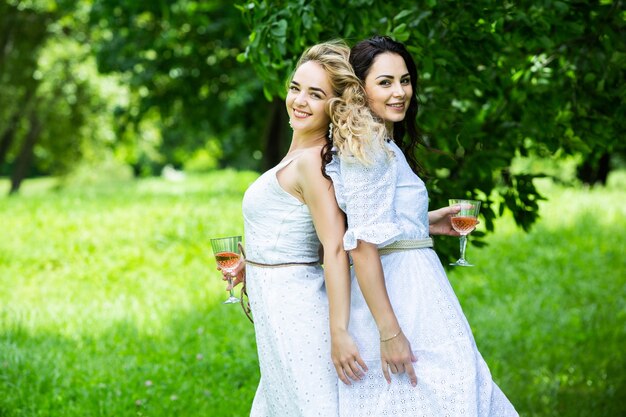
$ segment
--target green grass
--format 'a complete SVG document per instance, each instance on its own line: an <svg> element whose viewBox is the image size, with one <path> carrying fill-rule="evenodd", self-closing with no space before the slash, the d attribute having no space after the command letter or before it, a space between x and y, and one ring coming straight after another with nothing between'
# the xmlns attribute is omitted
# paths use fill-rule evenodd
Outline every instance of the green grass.
<svg viewBox="0 0 626 417"><path fill-rule="evenodd" d="M622 183L599 189L563 189L547 183L541 185L542 192L550 199L541 205L541 219L527 235L517 229L511 219L500 219L496 233L488 238L489 247L480 250L470 247L467 255L478 267L452 270L449 275L472 327L480 350L490 366L493 376L514 403L523 416L560 416L593 417L626 415L626 379L626 262L623 251L626 246L626 190L621 172L616 179Z"/></svg>
<svg viewBox="0 0 626 417"><path fill-rule="evenodd" d="M209 237L242 233L241 195L257 174L223 171L174 183L156 179L59 189L52 180L27 180L20 196L0 200L0 417L47 416L246 416L259 378L253 329L238 307L220 304L226 294L210 254ZM626 360L626 263L623 256L626 245L626 177L620 173L609 187L596 189L566 189L544 183L541 188L550 200L542 205L542 219L527 235L515 227L509 218L500 219L485 249L469 246L467 256L477 267L451 270L450 278L472 326L478 345L496 380L523 416L614 416L626 414ZM4 194L8 184L0 181L0 193Z"/></svg>

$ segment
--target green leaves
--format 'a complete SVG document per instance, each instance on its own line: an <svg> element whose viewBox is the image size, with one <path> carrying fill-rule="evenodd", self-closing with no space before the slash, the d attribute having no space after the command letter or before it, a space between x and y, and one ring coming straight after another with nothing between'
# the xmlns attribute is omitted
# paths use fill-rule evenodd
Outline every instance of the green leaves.
<svg viewBox="0 0 626 417"><path fill-rule="evenodd" d="M129 120L125 125L135 138L141 119L152 119L163 136L162 144L156 149L157 155L145 155L144 163L149 173L158 171L165 160L180 167L190 155L207 146L213 137L217 137L224 145L221 162L243 166L257 166L258 162L250 157L264 139L258 132L263 130L268 111L264 101L262 83L246 62L249 52L245 44L256 45L259 39L256 32L249 32L245 26L245 14L251 11L262 12L264 8L253 2L236 5L222 0L135 3L110 0L99 0L92 6L90 23L99 66L103 72L124 73L133 87L134 100L122 114ZM272 36L283 40L287 21L282 20L272 28ZM265 76L273 72L270 61L265 61ZM276 53L285 53L277 42ZM137 151L141 153L142 143L137 142Z"/></svg>
<svg viewBox="0 0 626 417"><path fill-rule="evenodd" d="M278 41L282 40L283 42L286 37L288 24L286 20L282 19L278 21L273 23L270 27L271 35L276 38L277 38Z"/></svg>
<svg viewBox="0 0 626 417"><path fill-rule="evenodd" d="M352 43L375 34L386 34L406 43L417 64L420 77L417 90L422 105L417 119L429 144L449 155L443 159L425 153L423 163L432 175L433 205L443 204L444 189L489 195L494 182L482 182L483 177L497 177L516 155L547 155L559 150L596 159L599 152L626 152L620 133L626 131L626 81L623 1L588 3L561 0L523 5L483 0L465 3L405 0L389 3L370 0L269 1L253 0L233 4L222 0L155 2L107 0L71 2L37 1L0 3L0 46L5 45L0 62L0 134L10 130L12 115L18 114L16 137L24 137L26 112L17 105L42 82L51 83L38 68L39 49L48 37L69 40L89 48L74 59L67 59L66 80L59 83L66 104L84 97L85 103L76 106L73 122L97 120L80 111L88 101L97 109L104 105L92 95L81 93L71 75L82 65L76 61L95 54L99 71L118 79L128 90L108 115L115 115L110 143L125 149L114 151L136 165L136 172L156 172L165 161L181 166L189 156L216 140L223 144L221 164L259 168L259 163L248 155L255 153L277 155L272 138L285 137L280 119L267 128L279 105L270 102L285 95L284 86L301 52L311 44L339 37ZM476 167L467 160L480 153L498 163ZM37 150L37 162L55 153L52 140ZM56 132L70 132L60 122L69 118L47 117ZM15 144L7 155L10 162L16 153ZM488 168L496 170L485 176L478 171ZM38 165L47 170L53 162ZM498 149L498 157L489 152ZM443 171L451 175L437 177Z"/></svg>
<svg viewBox="0 0 626 417"><path fill-rule="evenodd" d="M536 219L540 195L534 188L532 175L526 177L507 173L513 159L519 154L527 155L553 153L560 149L570 154L596 152L600 148L625 149L612 132L625 131L624 114L625 71L624 38L615 35L626 29L617 4L595 6L578 2L554 1L524 5L483 0L462 4L432 0L423 2L400 1L389 5L382 2L345 1L338 8L329 0L315 2L315 7L291 1L257 1L244 14L255 37L248 45L246 57L264 82L265 95L283 95L283 85L295 61L305 47L335 37L345 37L351 44L375 34L385 34L406 43L415 58L420 76L419 95L422 105L418 119L430 146L447 153L440 157L428 152L419 155L430 174L431 207L443 206L450 195L482 197L489 208L499 202L512 213L520 226L527 230ZM488 207L485 214L491 227L492 213Z"/></svg>
<svg viewBox="0 0 626 417"><path fill-rule="evenodd" d="M403 23L394 28L391 34L393 38L397 40L397 41L404 42L410 37L410 33L407 30L407 24Z"/></svg>

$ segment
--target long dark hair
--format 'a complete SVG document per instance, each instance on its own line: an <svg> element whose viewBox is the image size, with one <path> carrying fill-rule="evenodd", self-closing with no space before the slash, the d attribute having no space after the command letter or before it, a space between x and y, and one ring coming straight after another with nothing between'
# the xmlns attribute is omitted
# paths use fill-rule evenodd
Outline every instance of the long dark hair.
<svg viewBox="0 0 626 417"><path fill-rule="evenodd" d="M386 36L374 36L374 37L361 41L351 48L350 57L350 62L357 76L364 83L375 58L380 54L388 52L395 53L402 57L408 70L413 88L413 93L404 119L393 124L394 139L405 155L412 170L419 175L424 175L425 171L416 158L416 152L420 146L425 146L421 132L417 127L416 120L418 109L418 100L417 96L418 78L416 65L405 45Z"/></svg>

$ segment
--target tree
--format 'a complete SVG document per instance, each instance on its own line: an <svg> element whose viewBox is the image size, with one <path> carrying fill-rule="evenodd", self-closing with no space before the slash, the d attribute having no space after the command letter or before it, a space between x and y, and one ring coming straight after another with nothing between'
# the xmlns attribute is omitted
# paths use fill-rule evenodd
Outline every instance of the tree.
<svg viewBox="0 0 626 417"><path fill-rule="evenodd" d="M432 206L445 205L448 197L476 197L485 202L481 211L488 231L494 230L493 219L509 209L518 225L527 230L538 217L538 201L543 198L533 184L534 175L511 171L511 162L517 155L550 154L560 150L568 154L590 154L594 149L611 150L623 147L619 138L624 132L624 68L626 60L622 1L584 2L577 1L501 2L482 0L461 3L437 0L381 2L371 0L301 1L249 1L239 7L250 30L249 43L241 59L248 60L265 83L265 96L283 95L282 82L292 70L295 61L304 48L314 43L337 37L353 42L377 34L388 35L407 44L418 64L421 107L417 123L423 128L428 146L441 152L421 151L419 157L432 176L428 179Z"/></svg>
<svg viewBox="0 0 626 417"><path fill-rule="evenodd" d="M92 40L101 72L121 74L131 88L133 98L127 106L119 109L120 135L127 130L136 131L145 117L153 117L157 122L162 138L158 151L163 155L163 160L152 164L157 165L167 162L181 165L199 149L219 148L221 165L230 165L239 167L258 168L259 162L249 155L263 151L269 140L264 132L266 123L275 113L275 106L267 102L261 94L261 82L248 65L243 65L236 60L246 41L246 30L238 11L229 1L191 1L145 2L110 0L96 0L90 14ZM132 163L141 164L140 155Z"/></svg>
<svg viewBox="0 0 626 417"><path fill-rule="evenodd" d="M3 28L0 43L3 47L0 54L0 87L4 93L0 98L0 166L3 172L9 174L11 179L10 194L18 193L23 180L29 175L40 173L56 175L67 173L94 148L107 146L107 124L104 120L107 116L107 105L99 84L102 80L95 70L95 62L90 56L91 52L85 40L80 10L74 9L85 3L38 1L23 2L13 1L0 4L2 11L0 22Z"/></svg>
<svg viewBox="0 0 626 417"><path fill-rule="evenodd" d="M1 171L8 172L6 162L11 150L20 146L18 142L19 137L27 127L21 125L34 97L38 86L38 81L33 75L37 66L37 53L47 38L47 26L52 19L51 13L46 10L27 8L19 9L16 4L3 1L0 5L0 87L4 93L0 97L0 163ZM22 149L22 158L30 159L28 149ZM35 121L35 116L31 114L26 123ZM37 137L31 137L30 142L36 141ZM16 107L13 103L20 103ZM32 127L31 131L38 130Z"/></svg>

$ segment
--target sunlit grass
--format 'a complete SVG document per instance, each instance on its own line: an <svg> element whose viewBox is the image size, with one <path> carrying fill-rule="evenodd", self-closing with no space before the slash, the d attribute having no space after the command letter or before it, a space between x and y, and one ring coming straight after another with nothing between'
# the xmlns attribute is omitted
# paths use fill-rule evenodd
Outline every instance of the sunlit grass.
<svg viewBox="0 0 626 417"><path fill-rule="evenodd" d="M153 179L59 189L51 179L24 182L23 194L0 201L0 417L33 416L247 416L259 376L253 330L238 307L220 304L226 295L210 254L208 238L242 232L241 194L257 174L225 171L175 182ZM523 416L614 416L624 414L626 390L624 350L626 343L626 264L622 255L626 242L626 176L617 172L607 188L567 189L547 183L539 185L549 200L542 203L541 219L527 235L515 227L510 217L499 220L486 248L469 247L467 255L476 267L450 270L451 280L494 377Z"/></svg>
<svg viewBox="0 0 626 417"><path fill-rule="evenodd" d="M477 267L451 270L450 277L472 326L479 346L496 379L525 416L621 416L626 410L620 399L626 395L626 376L623 371L626 361L623 347L626 343L626 261L623 256L626 245L626 188L612 182L607 188L566 189L543 182L540 187L548 201L541 203L541 219L528 234L521 233L509 218L501 219L496 226L497 233L488 238L489 247L480 250L470 247L468 255Z"/></svg>
<svg viewBox="0 0 626 417"><path fill-rule="evenodd" d="M256 363L253 331L236 306L223 306L219 303L225 294L209 250L208 238L217 235L242 232L240 201L242 192L257 174L224 172L201 178L190 178L182 184L157 180L57 191L42 184L24 184L25 195L0 199L0 213L4 238L0 246L0 306L0 416L50 415L76 416L95 415L241 415L247 404L233 408L224 398L249 397L255 383ZM225 383L228 376L237 380Z"/></svg>

